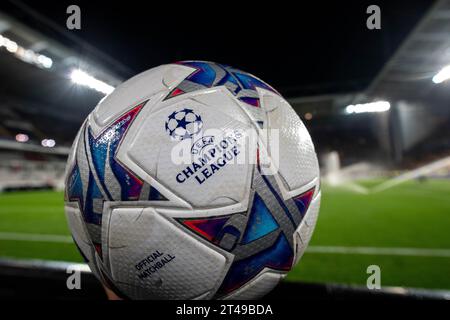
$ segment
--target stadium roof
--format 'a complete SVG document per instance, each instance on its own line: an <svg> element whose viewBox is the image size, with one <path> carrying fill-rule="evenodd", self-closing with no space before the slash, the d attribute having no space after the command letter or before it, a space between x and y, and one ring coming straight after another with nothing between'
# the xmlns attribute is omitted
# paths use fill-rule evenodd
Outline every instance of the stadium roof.
<svg viewBox="0 0 450 320"><path fill-rule="evenodd" d="M427 101L439 104L446 104L450 96L450 91L444 86L436 86L432 79L441 69L450 63L450 0L441 0L434 3L392 56L366 88L359 91L341 94L334 94L295 98L290 100L300 115L315 110L316 115L342 112L347 105L358 103L363 103L376 100L390 100Z"/></svg>
<svg viewBox="0 0 450 320"><path fill-rule="evenodd" d="M420 22L402 44L395 54L382 69L366 91L366 94L370 96L383 96L393 99L403 99L407 96L410 100L429 98L433 96L436 92L436 84L431 80L442 68L450 63L450 1L446 0L442 0L436 2L425 15Z"/></svg>

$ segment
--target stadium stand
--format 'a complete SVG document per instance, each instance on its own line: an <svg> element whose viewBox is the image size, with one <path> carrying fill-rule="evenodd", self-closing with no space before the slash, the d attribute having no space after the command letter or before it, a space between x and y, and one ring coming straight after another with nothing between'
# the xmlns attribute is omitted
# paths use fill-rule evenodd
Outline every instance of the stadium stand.
<svg viewBox="0 0 450 320"><path fill-rule="evenodd" d="M0 166L0 192L7 191L38 189L47 189L62 190L64 187L64 174L65 162L63 161L47 160L43 159L42 161L19 159L12 159L6 160L6 155L2 153L3 160Z"/></svg>

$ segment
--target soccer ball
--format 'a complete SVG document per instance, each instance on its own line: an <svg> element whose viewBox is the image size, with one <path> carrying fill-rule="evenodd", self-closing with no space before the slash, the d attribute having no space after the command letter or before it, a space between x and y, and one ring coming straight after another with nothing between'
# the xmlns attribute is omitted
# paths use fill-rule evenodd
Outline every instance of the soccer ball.
<svg viewBox="0 0 450 320"><path fill-rule="evenodd" d="M225 65L210 62L183 61L154 68L135 76L118 87L98 104L81 127L71 150L66 171L65 211L74 242L98 279L120 297L134 299L249 299L258 298L269 292L299 260L309 241L318 215L320 200L319 167L313 144L305 127L295 112L276 90L253 75Z"/></svg>

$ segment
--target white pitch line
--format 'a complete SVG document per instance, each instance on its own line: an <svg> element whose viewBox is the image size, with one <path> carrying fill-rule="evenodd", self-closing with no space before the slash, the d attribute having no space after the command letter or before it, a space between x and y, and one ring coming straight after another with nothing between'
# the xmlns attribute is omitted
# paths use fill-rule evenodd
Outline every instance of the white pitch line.
<svg viewBox="0 0 450 320"><path fill-rule="evenodd" d="M45 242L68 243L72 243L73 241L72 237L63 235L45 234L40 234L20 233L0 232L0 240L24 241L32 241Z"/></svg>
<svg viewBox="0 0 450 320"><path fill-rule="evenodd" d="M436 249L414 248L410 248L368 247L355 247L333 246L309 246L305 252L312 253L317 253L340 254L350 254L373 255L386 255L409 256L417 256L440 257L450 257L450 249Z"/></svg>
<svg viewBox="0 0 450 320"><path fill-rule="evenodd" d="M450 249L436 249L414 248L363 247L331 246L309 246L306 251L309 253L340 254L380 255L414 256L444 257L450 257ZM25 241L51 242L58 243L73 243L72 237L63 235L45 234L15 233L5 232L0 232L0 240Z"/></svg>
<svg viewBox="0 0 450 320"><path fill-rule="evenodd" d="M393 187L397 185L402 183L436 171L442 168L446 168L446 167L450 166L450 156L445 158L432 162L426 165L413 170L407 172L389 180L381 184L374 187L371 191L374 192L380 192Z"/></svg>
<svg viewBox="0 0 450 320"><path fill-rule="evenodd" d="M342 184L341 187L352 191L357 193L364 194L369 194L370 192L371 191L367 188L361 185L354 182L349 182Z"/></svg>

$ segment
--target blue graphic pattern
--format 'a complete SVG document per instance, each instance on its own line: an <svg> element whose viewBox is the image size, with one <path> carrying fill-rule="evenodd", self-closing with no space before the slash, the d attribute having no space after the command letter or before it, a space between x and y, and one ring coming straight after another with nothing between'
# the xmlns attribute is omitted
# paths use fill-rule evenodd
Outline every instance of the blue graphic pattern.
<svg viewBox="0 0 450 320"><path fill-rule="evenodd" d="M143 106L143 104L132 109L117 119L114 123L101 133L98 137L94 138L92 134L92 130L88 127L89 145L91 154L95 170L99 178L99 180L109 199L126 201L129 200L137 200L141 190L143 182L120 163L115 157L118 148L128 128ZM110 167L121 187L121 195L120 199L113 199L105 183L105 173L106 161L108 161Z"/></svg>
<svg viewBox="0 0 450 320"><path fill-rule="evenodd" d="M87 197L86 195L84 210L82 210L83 217L86 222L94 224L101 225L101 212L95 212L94 207L94 200L103 201L105 200L91 172L89 172L88 186L87 191Z"/></svg>
<svg viewBox="0 0 450 320"><path fill-rule="evenodd" d="M254 278L256 275L266 267L272 268L278 270L288 271L293 263L293 252L285 236L281 233L273 246L261 251L257 254L245 259L233 263L228 272L227 275L218 291L218 295L222 295L232 291L240 287L250 279Z"/></svg>
<svg viewBox="0 0 450 320"><path fill-rule="evenodd" d="M107 200L138 200L142 188L143 182L117 160L115 156L118 148L128 128L134 119L145 104L144 103L133 108L118 118L95 138L91 129L87 124L82 131L81 140L87 132L87 142L84 146L85 155L91 154L92 163L87 170L88 174L86 174L87 185L83 186L80 169L77 161L75 158L75 164L68 178L67 197L69 201L78 201L83 217L86 223L101 225L101 222L103 202ZM110 192L105 182L106 178L105 174L106 164L109 165L114 176L120 184L120 197L113 197ZM164 198L154 189L150 196ZM94 176L94 172L98 178L98 183ZM82 194L85 187L86 194Z"/></svg>
<svg viewBox="0 0 450 320"><path fill-rule="evenodd" d="M76 162L69 176L67 182L67 192L69 201L78 201L81 209L82 208L84 207L83 188L80 171L77 163Z"/></svg>
<svg viewBox="0 0 450 320"><path fill-rule="evenodd" d="M247 225L247 228L244 234L242 239L241 244L246 244L257 239L262 237L274 231L279 227L277 223L271 214L269 210L259 195L255 194L252 208Z"/></svg>
<svg viewBox="0 0 450 320"><path fill-rule="evenodd" d="M294 201L297 207L303 216L305 214L308 208L313 196L314 192L314 187L306 192L294 198Z"/></svg>
<svg viewBox="0 0 450 320"><path fill-rule="evenodd" d="M185 93L194 91L203 88L208 88L220 86L224 86L241 101L256 107L260 107L259 97L256 88L263 88L278 94L278 92L270 86L252 75L243 71L233 68L229 66L211 62L195 61L183 61L177 63L179 64L191 67L196 70L187 77L175 88L169 93L166 99ZM247 93L240 93L245 89ZM191 86L193 84L198 86Z"/></svg>
<svg viewBox="0 0 450 320"><path fill-rule="evenodd" d="M297 225L295 222L282 198L275 189L265 175L262 175L262 177L266 183L269 189L275 197L280 205L283 209L289 219L291 220L292 224L296 226Z"/></svg>

